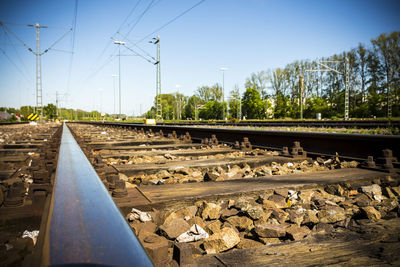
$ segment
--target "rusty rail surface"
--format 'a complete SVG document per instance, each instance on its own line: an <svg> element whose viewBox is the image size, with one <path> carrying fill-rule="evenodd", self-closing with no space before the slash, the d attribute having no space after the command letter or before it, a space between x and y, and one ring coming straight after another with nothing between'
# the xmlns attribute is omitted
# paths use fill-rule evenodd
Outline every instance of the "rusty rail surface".
<svg viewBox="0 0 400 267"><path fill-rule="evenodd" d="M361 159L365 160L370 156L377 158L383 157L383 149L391 149L394 156L400 156L400 135L378 135L356 134L326 133L304 132L270 131L259 130L239 129L216 128L161 125L152 125L106 122L79 122L96 125L105 125L139 129L144 128L145 130L150 129L154 132L162 130L164 134L172 133L174 130L178 136L189 133L192 139L197 140L211 137L214 134L219 141L230 143L241 142L246 136L252 145L270 149L280 150L284 147L291 147L295 141L299 141L303 149L309 154L326 155L333 156L337 153L344 158Z"/></svg>
<svg viewBox="0 0 400 267"><path fill-rule="evenodd" d="M49 216L46 227L46 233L42 255L41 265L54 265L85 264L107 266L152 266L150 259L117 207L95 171L75 140L67 126L64 123L55 183L50 206Z"/></svg>

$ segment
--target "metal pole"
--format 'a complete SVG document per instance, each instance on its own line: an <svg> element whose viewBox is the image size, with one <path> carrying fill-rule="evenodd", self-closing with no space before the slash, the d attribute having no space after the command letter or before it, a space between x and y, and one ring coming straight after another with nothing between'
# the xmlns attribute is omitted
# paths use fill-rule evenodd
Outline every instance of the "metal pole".
<svg viewBox="0 0 400 267"><path fill-rule="evenodd" d="M56 91L56 113L57 119L59 114L58 107L58 91Z"/></svg>
<svg viewBox="0 0 400 267"><path fill-rule="evenodd" d="M225 119L225 112L224 97L224 71L222 71L223 77L223 84L222 97L223 111L223 119Z"/></svg>
<svg viewBox="0 0 400 267"><path fill-rule="evenodd" d="M391 95L391 91L390 84L388 81L387 88L387 114L388 118L391 118L392 116L392 108Z"/></svg>
<svg viewBox="0 0 400 267"><path fill-rule="evenodd" d="M116 107L115 102L116 98L115 97L116 95L115 92L116 94L115 89L115 79L116 75L112 75L113 79L113 93L114 97L113 104L113 113L115 116L115 105Z"/></svg>
<svg viewBox="0 0 400 267"><path fill-rule="evenodd" d="M41 62L40 41L40 27L39 23L35 23L36 33L36 54L35 52L36 58L36 112L41 118L43 115L42 94L42 83L41 66Z"/></svg>
<svg viewBox="0 0 400 267"><path fill-rule="evenodd" d="M303 119L303 95L304 83L303 76L300 76L300 119Z"/></svg>
<svg viewBox="0 0 400 267"><path fill-rule="evenodd" d="M119 45L119 113L118 118L121 118L121 65L120 58L121 60L120 47L121 45Z"/></svg>
<svg viewBox="0 0 400 267"><path fill-rule="evenodd" d="M156 119L162 120L162 112L161 93L161 71L160 64L161 66L160 59L160 36L157 36L156 42L157 44L157 62L158 62L156 66L157 66L156 81Z"/></svg>
<svg viewBox="0 0 400 267"><path fill-rule="evenodd" d="M350 58L346 57L345 62L345 115L344 113L345 120L348 120L349 118L349 59Z"/></svg>

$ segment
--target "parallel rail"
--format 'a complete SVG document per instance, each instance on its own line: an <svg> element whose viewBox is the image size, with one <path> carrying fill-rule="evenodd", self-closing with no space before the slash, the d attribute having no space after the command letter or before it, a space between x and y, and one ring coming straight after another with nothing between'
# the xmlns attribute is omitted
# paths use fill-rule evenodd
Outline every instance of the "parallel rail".
<svg viewBox="0 0 400 267"><path fill-rule="evenodd" d="M382 150L387 149L391 149L394 156L400 156L400 136L355 134L325 133L296 132L237 129L194 127L158 125L147 125L139 124L100 122L82 122L87 124L117 126L129 128L137 128L152 129L153 132L162 130L165 135L174 131L179 135L184 135L187 131L193 139L201 140L199 139L210 138L212 134L215 134L218 140L229 143L233 143L242 141L244 137L248 137L252 145L281 151L283 147L291 147L294 141L300 141L303 148L310 154L328 155L332 156L338 153L342 158L367 159L368 155L376 158L382 156Z"/></svg>
<svg viewBox="0 0 400 267"><path fill-rule="evenodd" d="M173 123L175 122L159 123L162 125L179 125L183 126L206 125L231 126L263 127L304 127L327 128L356 128L360 129L383 128L400 128L400 120L349 120L351 121L338 120L334 121L330 120L325 121L321 120L306 121L302 120L284 121L255 121L247 120L235 123L222 121L208 122L210 121L195 121L181 122Z"/></svg>
<svg viewBox="0 0 400 267"><path fill-rule="evenodd" d="M73 264L86 264L102 266L153 266L144 249L121 214L99 177L75 140L67 126L63 124L63 129L54 188L50 204L49 216L45 228L43 249L40 259L41 265L50 266L61 266Z"/></svg>

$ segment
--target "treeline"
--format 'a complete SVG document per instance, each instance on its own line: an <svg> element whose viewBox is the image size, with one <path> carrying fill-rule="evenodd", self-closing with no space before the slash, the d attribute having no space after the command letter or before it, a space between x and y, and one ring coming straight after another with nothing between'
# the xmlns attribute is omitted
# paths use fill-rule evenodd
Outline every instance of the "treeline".
<svg viewBox="0 0 400 267"><path fill-rule="evenodd" d="M96 111L89 112L78 109L74 110L74 109L61 108L57 108L55 105L51 103L43 107L43 113L44 119L51 120L59 119L62 120L101 120L102 118L100 112ZM30 114L35 112L35 108L31 106L23 106L18 109L12 108L0 107L0 111L5 111L12 116L6 121L17 121L19 116L21 121L27 121L27 118ZM110 117L110 115L106 113L106 117Z"/></svg>
<svg viewBox="0 0 400 267"><path fill-rule="evenodd" d="M293 62L282 68L257 72L250 75L245 81L243 94L239 94L239 87L235 86L223 99L223 88L218 84L198 88L193 96L188 97L181 94L161 94L163 119L216 119L245 117L249 119L280 118L300 118L301 93L299 81L300 76L304 76L303 97L303 118L315 118L317 113L321 113L323 118L343 118L345 106L345 85L346 69L348 70L349 84L349 117L356 118L388 117L388 114L394 117L400 116L399 96L400 92L400 32L394 32L390 34L382 34L373 40L367 45L361 44L349 51L327 57L314 60L302 60ZM153 107L145 115L149 118L155 117L155 108ZM349 66L346 68L346 58Z"/></svg>

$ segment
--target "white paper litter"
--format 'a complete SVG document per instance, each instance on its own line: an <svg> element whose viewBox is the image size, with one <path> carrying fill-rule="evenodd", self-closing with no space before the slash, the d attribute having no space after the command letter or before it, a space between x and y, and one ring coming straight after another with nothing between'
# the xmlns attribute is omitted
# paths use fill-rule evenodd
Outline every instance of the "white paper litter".
<svg viewBox="0 0 400 267"><path fill-rule="evenodd" d="M198 225L196 224L194 224L188 231L178 236L176 240L181 243L182 242L190 242L197 241L201 239L204 239L209 237L208 233Z"/></svg>
<svg viewBox="0 0 400 267"><path fill-rule="evenodd" d="M287 164L288 167L293 167L295 165L293 163L289 162Z"/></svg>
<svg viewBox="0 0 400 267"><path fill-rule="evenodd" d="M129 221L137 220L138 218L141 222L145 222L153 220L152 219L151 215L145 212L143 212L134 208L132 208L131 213L128 214L127 217Z"/></svg>
<svg viewBox="0 0 400 267"><path fill-rule="evenodd" d="M108 132L104 131L100 133L103 135L106 135L107 133Z"/></svg>
<svg viewBox="0 0 400 267"><path fill-rule="evenodd" d="M296 191L292 190L288 190L288 195L289 199L296 199L296 200L298 199L298 195Z"/></svg>
<svg viewBox="0 0 400 267"><path fill-rule="evenodd" d="M37 230L31 231L25 230L23 233L22 238L26 238L28 237L32 239L35 246L37 239L37 235L38 237L39 231Z"/></svg>

